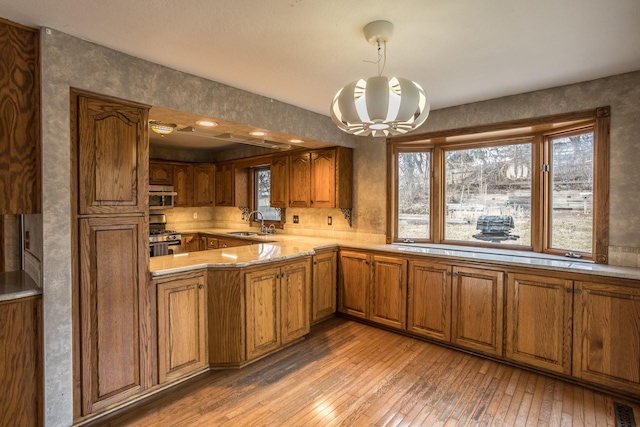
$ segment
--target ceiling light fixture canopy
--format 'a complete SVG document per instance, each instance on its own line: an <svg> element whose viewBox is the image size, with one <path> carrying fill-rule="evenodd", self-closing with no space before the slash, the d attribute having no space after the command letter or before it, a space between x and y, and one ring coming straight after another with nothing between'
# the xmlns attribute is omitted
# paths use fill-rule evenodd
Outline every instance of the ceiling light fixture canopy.
<svg viewBox="0 0 640 427"><path fill-rule="evenodd" d="M429 115L430 105L424 90L419 84L401 77L387 77L382 75L386 61L386 44L393 32L393 23L382 20L369 23L364 28L364 34L367 41L378 46L378 76L357 80L348 84L338 91L333 100L330 111L331 117L335 124L342 130L348 133L363 136L385 137L391 135L400 135L415 129L423 123Z"/></svg>
<svg viewBox="0 0 640 427"><path fill-rule="evenodd" d="M177 124L158 121L150 121L149 124L151 130L162 137L171 133L172 133L177 126Z"/></svg>

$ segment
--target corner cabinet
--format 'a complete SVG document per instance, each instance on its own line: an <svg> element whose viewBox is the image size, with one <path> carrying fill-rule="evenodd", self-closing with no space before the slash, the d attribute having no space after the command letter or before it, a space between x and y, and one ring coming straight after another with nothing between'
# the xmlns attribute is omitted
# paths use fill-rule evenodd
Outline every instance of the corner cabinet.
<svg viewBox="0 0 640 427"><path fill-rule="evenodd" d="M289 158L289 207L338 208L352 208L352 186L353 164L351 148L335 147L327 149L291 154Z"/></svg>
<svg viewBox="0 0 640 427"><path fill-rule="evenodd" d="M340 278L339 311L357 317L398 329L404 329L406 325L406 305L407 279L406 275L407 261L401 258L385 256L376 254L366 254L348 251L340 251Z"/></svg>
<svg viewBox="0 0 640 427"><path fill-rule="evenodd" d="M212 367L234 367L242 366L301 338L310 331L311 257L307 256L295 260L270 263L266 266L241 268L211 269L208 273L209 295L209 310L208 314L209 330L209 360Z"/></svg>
<svg viewBox="0 0 640 427"><path fill-rule="evenodd" d="M164 276L153 281L157 292L158 379L160 384L198 372L208 367L207 327L206 319L207 303L207 294L205 278L205 271L194 272Z"/></svg>

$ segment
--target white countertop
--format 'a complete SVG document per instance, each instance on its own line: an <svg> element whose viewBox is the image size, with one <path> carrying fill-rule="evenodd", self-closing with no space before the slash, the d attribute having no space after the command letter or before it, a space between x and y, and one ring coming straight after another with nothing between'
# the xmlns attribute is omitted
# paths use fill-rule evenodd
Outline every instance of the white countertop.
<svg viewBox="0 0 640 427"><path fill-rule="evenodd" d="M152 276L156 276L202 268L229 267L244 267L279 260L284 260L314 254L314 251L324 248L337 247L379 251L416 256L422 255L449 261L457 260L479 262L489 265L500 266L534 267L538 269L579 273L636 280L640 280L640 269L635 268L611 266L573 259L530 252L470 247L458 247L450 245L415 244L378 244L359 241L312 237L286 234L260 235L243 237L227 234L233 230L212 228L206 229L181 231L184 233L202 233L248 240L254 242L266 242L260 244L156 257L150 258L150 269Z"/></svg>

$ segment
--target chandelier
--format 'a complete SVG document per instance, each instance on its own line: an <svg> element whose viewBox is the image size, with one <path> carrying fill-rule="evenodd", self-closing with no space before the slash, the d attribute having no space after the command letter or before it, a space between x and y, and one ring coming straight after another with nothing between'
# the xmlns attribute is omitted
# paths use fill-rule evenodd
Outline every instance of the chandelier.
<svg viewBox="0 0 640 427"><path fill-rule="evenodd" d="M172 133L177 126L177 124L158 121L149 121L149 125L151 129L154 133L158 134L162 137L171 133Z"/></svg>
<svg viewBox="0 0 640 427"><path fill-rule="evenodd" d="M338 91L332 102L330 112L332 120L342 130L348 133L363 136L385 137L391 135L398 135L406 133L419 127L428 117L430 106L424 89L418 84L410 80L399 77L387 77L382 75L386 61L386 43L390 38L393 31L393 23L382 20L369 23L364 28L364 36L370 44L378 45L378 75L367 79L360 79L348 84Z"/></svg>

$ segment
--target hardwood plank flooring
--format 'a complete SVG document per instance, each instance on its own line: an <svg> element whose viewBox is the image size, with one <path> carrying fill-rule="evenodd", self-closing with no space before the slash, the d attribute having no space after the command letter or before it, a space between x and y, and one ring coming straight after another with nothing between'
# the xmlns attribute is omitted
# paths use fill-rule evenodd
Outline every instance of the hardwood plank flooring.
<svg viewBox="0 0 640 427"><path fill-rule="evenodd" d="M239 370L213 371L122 411L96 420L86 426L397 426L615 426L613 401L621 402L633 407L636 420L640 422L640 407L638 403L615 397L559 380L341 318L332 318L316 326L306 340Z"/></svg>

